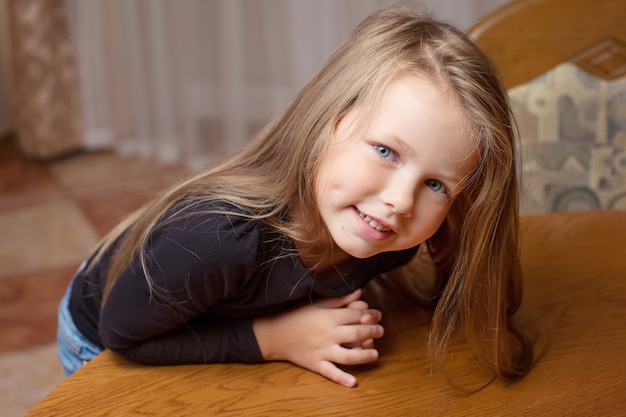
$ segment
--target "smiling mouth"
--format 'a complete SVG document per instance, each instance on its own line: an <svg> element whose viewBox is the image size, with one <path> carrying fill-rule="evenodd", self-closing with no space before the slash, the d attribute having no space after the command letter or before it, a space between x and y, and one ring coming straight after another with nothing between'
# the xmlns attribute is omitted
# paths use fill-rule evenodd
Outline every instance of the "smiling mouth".
<svg viewBox="0 0 626 417"><path fill-rule="evenodd" d="M373 228L379 231L384 232L390 232L393 230L392 229L383 225L376 220L363 213L359 211L358 212L358 213L362 220L363 220Z"/></svg>

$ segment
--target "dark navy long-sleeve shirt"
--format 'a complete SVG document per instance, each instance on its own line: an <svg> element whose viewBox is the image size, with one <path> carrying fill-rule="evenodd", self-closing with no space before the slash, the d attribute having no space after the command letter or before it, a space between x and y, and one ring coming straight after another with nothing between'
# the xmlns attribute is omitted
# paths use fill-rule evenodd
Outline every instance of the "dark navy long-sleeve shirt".
<svg viewBox="0 0 626 417"><path fill-rule="evenodd" d="M115 246L92 268L77 277L73 286L70 302L70 311L79 330L95 344L109 349L137 362L157 364L172 364L240 362L254 363L263 361L252 327L252 320L258 316L277 313L321 297L340 297L362 287L375 276L405 264L414 256L417 248L380 254L368 259L355 259L350 270L345 276L331 270L328 274L313 276L304 266L291 240L270 230L261 222L238 215L215 214L215 210L225 208L215 203L203 203L190 206L177 213L176 217L166 221L153 232L148 243L145 269L151 278L152 288L148 284L138 258L124 271L112 288L104 305L100 308L108 265Z"/></svg>

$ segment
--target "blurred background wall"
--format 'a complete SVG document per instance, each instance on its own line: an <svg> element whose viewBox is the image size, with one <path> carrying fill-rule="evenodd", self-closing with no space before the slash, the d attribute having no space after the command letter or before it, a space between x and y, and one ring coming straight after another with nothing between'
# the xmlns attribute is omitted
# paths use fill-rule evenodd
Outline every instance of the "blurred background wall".
<svg viewBox="0 0 626 417"><path fill-rule="evenodd" d="M12 101L11 90L12 72L10 62L10 49L9 32L8 13L6 0L0 0L0 135L6 135L13 127Z"/></svg>
<svg viewBox="0 0 626 417"><path fill-rule="evenodd" d="M15 131L23 151L36 158L51 158L80 149L114 148L120 152L198 169L240 146L300 88L347 35L363 18L378 8L395 3L390 0L155 0L0 0L0 134ZM464 29L507 0L415 0L427 11Z"/></svg>

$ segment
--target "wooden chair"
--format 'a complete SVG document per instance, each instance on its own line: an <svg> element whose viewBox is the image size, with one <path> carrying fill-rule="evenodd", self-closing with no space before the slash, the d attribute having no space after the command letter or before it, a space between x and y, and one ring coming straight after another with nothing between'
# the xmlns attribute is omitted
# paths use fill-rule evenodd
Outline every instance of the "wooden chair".
<svg viewBox="0 0 626 417"><path fill-rule="evenodd" d="M467 31L496 64L508 89L522 139L522 169L526 211L531 212L597 209L626 209L626 0L515 0L485 17Z"/></svg>

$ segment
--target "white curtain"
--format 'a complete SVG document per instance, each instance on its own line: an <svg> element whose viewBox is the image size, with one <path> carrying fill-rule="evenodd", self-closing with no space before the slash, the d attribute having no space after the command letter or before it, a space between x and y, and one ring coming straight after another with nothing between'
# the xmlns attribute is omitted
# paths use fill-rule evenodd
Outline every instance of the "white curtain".
<svg viewBox="0 0 626 417"><path fill-rule="evenodd" d="M114 147L123 153L158 159L167 163L181 163L192 169L198 169L243 145L311 76L358 22L377 8L392 4L391 0L66 0L79 69L83 111L85 147L91 149ZM464 27L506 0L433 0L419 2L439 17Z"/></svg>

